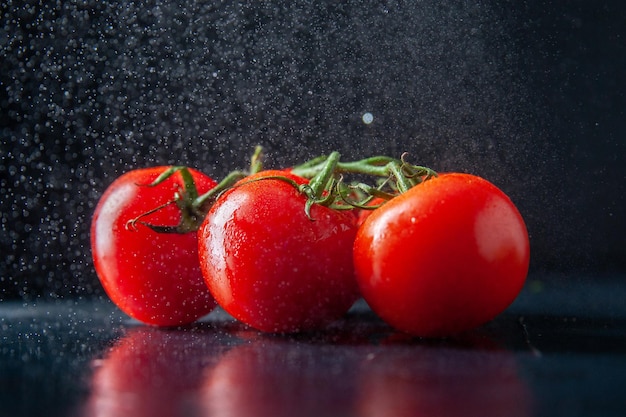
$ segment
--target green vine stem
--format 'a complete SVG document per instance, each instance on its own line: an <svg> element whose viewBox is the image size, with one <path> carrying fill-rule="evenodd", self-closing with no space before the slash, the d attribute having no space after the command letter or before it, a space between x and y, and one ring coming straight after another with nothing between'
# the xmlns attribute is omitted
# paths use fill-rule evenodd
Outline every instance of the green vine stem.
<svg viewBox="0 0 626 417"><path fill-rule="evenodd" d="M182 189L175 192L171 200L128 221L126 225L127 229L135 229L137 224L141 224L159 233L186 233L196 231L211 207L221 194L232 187L240 180L263 169L262 160L262 147L257 146L251 158L250 167L248 171L235 170L230 173L214 187L204 194L199 195L194 179L188 167L184 166L171 166L162 173L151 183L143 186L156 187L177 172L181 175L183 182ZM142 221L141 219L172 204L176 204L181 212L181 216L178 226L167 226L157 225Z"/></svg>
<svg viewBox="0 0 626 417"><path fill-rule="evenodd" d="M307 216L312 219L310 212L313 205L317 204L338 210L363 209L374 209L381 204L371 204L374 199L388 200L437 175L432 169L407 163L405 153L398 159L385 156L376 156L349 162L340 161L341 156L337 151L328 155L315 158L291 169L292 174L309 179L308 184L299 185L285 177L265 177L257 180L273 178L286 180L308 198L304 209ZM182 166L169 167L150 184L144 185L152 187L157 186L177 172L182 176L183 184L170 201L131 220L126 224L129 229L136 228L136 224L141 224L161 233L187 233L197 230L212 206L223 193L248 176L263 170L263 152L261 147L257 146L251 158L248 171L235 170L230 173L212 189L200 196L189 168ZM143 218L171 204L176 204L181 212L181 218L177 226L159 226L142 221ZM361 182L346 183L346 177L350 175L376 178L376 185Z"/></svg>
<svg viewBox="0 0 626 417"><path fill-rule="evenodd" d="M373 176L388 176L386 165L392 162L399 160L384 156L376 156L356 161L348 162L338 162L335 166L336 173L355 173ZM325 166L327 160L331 156L320 156L295 167L291 170L294 174L306 178L311 178L318 174L320 170ZM340 155L336 152L332 152L335 154Z"/></svg>
<svg viewBox="0 0 626 417"><path fill-rule="evenodd" d="M311 179L309 184L316 189L312 203L320 203L339 209L347 207L372 209L377 207L368 204L375 198L388 200L437 175L432 169L425 167L411 164L406 161L407 153L403 154L400 159L383 156L376 156L349 162L340 162L340 153L334 152L326 157L316 158L301 165L294 167L291 172L302 177ZM377 187L358 182L350 185L345 184L344 176L349 174L377 177L382 180ZM323 193L327 196L323 200L317 201ZM351 198L351 194L356 194L355 198ZM323 186L323 191L318 189Z"/></svg>

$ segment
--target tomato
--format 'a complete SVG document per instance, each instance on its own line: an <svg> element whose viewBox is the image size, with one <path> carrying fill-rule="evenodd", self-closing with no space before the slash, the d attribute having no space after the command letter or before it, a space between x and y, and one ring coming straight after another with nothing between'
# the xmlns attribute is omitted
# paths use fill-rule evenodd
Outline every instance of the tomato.
<svg viewBox="0 0 626 417"><path fill-rule="evenodd" d="M305 184L307 180L285 171L265 171L246 178L222 195L209 211L199 230L199 254L201 267L207 284L220 306L235 318L258 330L269 332L294 332L319 328L342 316L359 297L352 262L352 246L356 232L355 216L351 213L338 211L314 204L310 212L312 219L308 218L305 212L306 197L286 181L267 177L278 175L287 178L297 184Z"/></svg>
<svg viewBox="0 0 626 417"><path fill-rule="evenodd" d="M472 329L485 323L504 311L516 297L525 282L529 264L529 240L524 222L518 210L504 193L485 179L468 174L450 173L429 180L396 197L372 213L360 227L355 241L353 254L356 273L362 295L372 309L385 321L396 329L418 336L429 337L441 337Z"/></svg>
<svg viewBox="0 0 626 417"><path fill-rule="evenodd" d="M199 267L197 249L197 232L183 234L169 233L157 233L145 225L137 224L135 229L127 227L127 222L170 201L183 184L179 171L157 186L150 187L146 185L154 181L168 167L153 167L131 171L122 175L109 186L98 203L91 223L91 246L95 269L104 289L114 303L128 315L144 323L161 326L171 326L187 324L210 312L216 305L205 284ZM141 219L152 224L174 226L179 223L180 211L175 204L171 204ZM191 170L198 191L203 194L217 184L214 180L195 170Z"/></svg>

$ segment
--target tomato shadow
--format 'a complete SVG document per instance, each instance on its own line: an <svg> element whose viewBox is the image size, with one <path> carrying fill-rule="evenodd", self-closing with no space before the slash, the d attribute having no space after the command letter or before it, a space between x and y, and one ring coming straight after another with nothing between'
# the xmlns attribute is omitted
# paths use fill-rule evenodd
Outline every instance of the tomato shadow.
<svg viewBox="0 0 626 417"><path fill-rule="evenodd" d="M245 342L263 341L268 342L292 342L319 345L357 346L396 345L415 345L435 347L481 350L492 350L501 349L505 346L524 347L524 340L520 332L504 332L506 325L499 329L479 329L445 338L421 338L395 330L376 315L363 301L359 300L351 310L341 318L320 329L291 333L268 333L257 330L235 319L227 313L219 308L199 321L192 324L175 328L180 330L211 333L218 337ZM519 330L519 326L513 323L515 330Z"/></svg>
<svg viewBox="0 0 626 417"><path fill-rule="evenodd" d="M626 354L626 318L608 315L591 317L533 313L505 312L486 324L476 329L446 338L421 338L395 330L381 319L361 300L343 317L322 329L306 332L283 334L263 333L238 321L219 309L200 321L183 328L188 331L205 332L232 343L256 341L279 341L304 343L316 345L375 346L392 346L396 345L417 346L483 351L507 350L513 352L537 355L552 352Z"/></svg>
<svg viewBox="0 0 626 417"><path fill-rule="evenodd" d="M326 345L359 347L404 345L409 346L420 346L474 350L500 350L509 346L524 346L524 340L521 334L517 334L517 339L514 344L508 339L513 339L513 334L503 335L501 331L495 331L482 328L445 338L422 338L410 335L396 330L383 321L370 309L362 303L358 303L345 316L320 329L309 331L293 333L269 333L258 331L223 314L219 314L195 325L208 331L217 332L249 342L286 343L295 343L313 345Z"/></svg>
<svg viewBox="0 0 626 417"><path fill-rule="evenodd" d="M379 343L387 345L400 344L489 351L505 350L521 354L527 353L536 356L552 353L558 354L569 353L595 355L599 354L626 355L626 319L615 317L577 317L561 315L531 314L516 314L504 313L488 323L476 329L444 339L423 339L391 330L385 335L381 331Z"/></svg>
<svg viewBox="0 0 626 417"><path fill-rule="evenodd" d="M361 346L394 345L421 346L437 348L449 348L480 351L496 351L505 350L518 353L526 353L537 356L543 353L616 354L626 355L626 318L614 316L602 316L594 317L540 314L503 313L488 323L476 329L445 338L421 338L397 331L383 321L370 309L361 307L350 311L346 316L321 330L314 332L285 335L259 334L249 328L249 335L256 338L288 339L313 344L328 344Z"/></svg>
<svg viewBox="0 0 626 417"><path fill-rule="evenodd" d="M574 316L547 314L505 314L483 327L483 331L505 343L508 348L516 350L526 350L538 355L546 353L558 353L626 355L626 319L621 317L596 317Z"/></svg>

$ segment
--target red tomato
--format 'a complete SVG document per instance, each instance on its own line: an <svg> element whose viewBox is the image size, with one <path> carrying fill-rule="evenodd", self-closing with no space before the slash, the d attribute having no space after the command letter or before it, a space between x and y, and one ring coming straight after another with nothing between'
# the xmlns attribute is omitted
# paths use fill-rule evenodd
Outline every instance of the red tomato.
<svg viewBox="0 0 626 417"><path fill-rule="evenodd" d="M359 229L355 242L353 255L357 277L363 297L374 311L393 328L415 335L426 337L441 337L468 330L486 323L507 308L516 297L525 282L529 263L529 243L527 231L521 215L508 197L490 182L472 175L451 173L441 175L415 187L388 202L369 216Z"/></svg>
<svg viewBox="0 0 626 417"><path fill-rule="evenodd" d="M311 208L312 221L305 214L305 197L292 185L282 180L262 177L277 175L285 177L299 184L304 184L307 180L284 171L265 171L245 179L218 199L207 215L199 231L199 247L200 263L207 284L219 304L234 317L254 328L268 332L292 332L318 328L343 315L358 297L358 288L354 275L351 254L356 231L355 216L348 212L341 212L317 205Z"/></svg>
<svg viewBox="0 0 626 417"><path fill-rule="evenodd" d="M171 200L183 184L180 173L176 173L161 184L153 187L145 186L156 179L168 167L154 167L131 171L121 176L109 186L98 203L91 223L91 247L96 272L107 294L120 309L133 318L151 325L168 326L187 324L210 312L216 304L204 283L198 262L197 245L197 232L183 234L158 233L143 225L137 224L136 230L127 228L127 222ZM159 225L177 225L180 218L180 210L174 203L145 217L146 222ZM191 170L199 192L204 193L216 185L215 181L199 172Z"/></svg>

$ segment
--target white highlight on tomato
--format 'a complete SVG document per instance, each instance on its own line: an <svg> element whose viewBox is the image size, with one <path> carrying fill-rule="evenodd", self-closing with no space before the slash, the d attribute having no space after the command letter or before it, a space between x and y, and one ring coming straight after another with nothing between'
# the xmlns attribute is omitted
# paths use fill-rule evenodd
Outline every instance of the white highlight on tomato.
<svg viewBox="0 0 626 417"><path fill-rule="evenodd" d="M507 252L514 248L522 248L525 246L523 242L517 242L520 236L525 236L526 232L520 229L520 223L515 212L511 210L509 204L504 200L500 198L493 198L487 201L479 216L477 217L474 229L477 244L481 254L485 259L491 262L508 255ZM518 258L524 254L519 253Z"/></svg>
<svg viewBox="0 0 626 417"><path fill-rule="evenodd" d="M210 231L206 245L210 259L206 261L213 266L215 270L215 274L213 278L218 284L221 301L223 305L229 305L233 300L232 289L226 275L226 263L228 258L227 249L224 244L225 234L228 233L228 224L232 221L235 216L235 212L241 207L245 205L246 196L235 193L225 200L212 218L212 223L209 229ZM229 248L233 251L237 248Z"/></svg>
<svg viewBox="0 0 626 417"><path fill-rule="evenodd" d="M116 234L115 227L115 223L124 207L132 201L137 191L137 186L129 183L117 188L110 197L106 199L99 213L99 218L96 224L96 246L99 252L105 256L114 252L116 246L114 241Z"/></svg>

